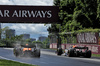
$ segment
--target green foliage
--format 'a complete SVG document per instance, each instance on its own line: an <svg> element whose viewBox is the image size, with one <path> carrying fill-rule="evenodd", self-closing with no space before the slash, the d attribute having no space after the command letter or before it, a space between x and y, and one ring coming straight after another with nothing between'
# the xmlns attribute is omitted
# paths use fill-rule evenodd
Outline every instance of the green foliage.
<svg viewBox="0 0 100 66"><path fill-rule="evenodd" d="M44 48L44 44L40 41L34 41L31 43L38 46L36 47Z"/></svg>
<svg viewBox="0 0 100 66"><path fill-rule="evenodd" d="M97 17L100 18L100 0L97 0L97 6L98 4L97 11Z"/></svg>
<svg viewBox="0 0 100 66"><path fill-rule="evenodd" d="M6 46L6 44L2 41L0 41L0 46Z"/></svg>
<svg viewBox="0 0 100 66"><path fill-rule="evenodd" d="M100 0L89 0L91 1L87 0L60 0L60 11L59 15L61 20L62 20L62 31L74 31L86 28L94 28L92 29L96 28L100 28L99 24L100 25L99 21L100 21L99 17L100 19Z"/></svg>
<svg viewBox="0 0 100 66"><path fill-rule="evenodd" d="M37 43L42 44L42 42L40 41L34 41L31 43L36 44Z"/></svg>
<svg viewBox="0 0 100 66"><path fill-rule="evenodd" d="M8 37L6 34L7 33L2 33L5 35L6 35L6 38L0 40L0 46L4 46L13 47L15 42L17 41L21 41L23 36L24 35L17 35L13 37ZM0 33L1 33L4 31L8 30L9 28L10 27L5 27L1 29L0 28Z"/></svg>
<svg viewBox="0 0 100 66"><path fill-rule="evenodd" d="M89 29L85 29L76 31L76 33L88 32L95 32L93 33L97 32L100 32L100 29L96 29L88 28Z"/></svg>
<svg viewBox="0 0 100 66"><path fill-rule="evenodd" d="M47 38L46 40L42 42L40 41L33 41L32 44L35 44L40 45L41 48L48 48L49 39Z"/></svg>
<svg viewBox="0 0 100 66"><path fill-rule="evenodd" d="M54 2L54 5L59 6L60 4L60 0L54 0L53 4Z"/></svg>
<svg viewBox="0 0 100 66"><path fill-rule="evenodd" d="M7 26L1 29L0 30L1 32L9 29L9 27Z"/></svg>
<svg viewBox="0 0 100 66"><path fill-rule="evenodd" d="M17 35L11 38L15 40L18 41L22 40L23 36L24 35Z"/></svg>
<svg viewBox="0 0 100 66"><path fill-rule="evenodd" d="M100 57L100 54L92 54L92 57Z"/></svg>
<svg viewBox="0 0 100 66"><path fill-rule="evenodd" d="M59 28L57 26L59 25L55 24L51 24L51 27L50 27L46 30L50 33L58 33L59 32Z"/></svg>
<svg viewBox="0 0 100 66"><path fill-rule="evenodd" d="M59 18L61 21L61 27L59 32L59 28L57 27L60 27L56 24L57 25L51 24L53 25L55 25L48 28L51 30L48 30L50 34L51 33L55 31L57 32L55 33L62 32L60 33L64 35L61 35L62 39L62 42L66 42L65 40L67 39L63 38L67 36L63 34L71 33L69 34L84 32L100 32L100 0L54 0L54 6L59 6L59 10L60 10L59 14Z"/></svg>
<svg viewBox="0 0 100 66"><path fill-rule="evenodd" d="M48 46L49 42L49 39L48 38L44 41L43 42L43 46L44 44L43 48L49 48L49 44Z"/></svg>
<svg viewBox="0 0 100 66"><path fill-rule="evenodd" d="M75 20L81 24L83 28L85 27L86 28L90 28L91 27L95 28L99 28L99 24L98 26L99 23L97 17L97 0L92 0L90 1L86 0L82 0L78 1L80 0L75 0L76 6L74 13L75 17L74 15L74 20Z"/></svg>
<svg viewBox="0 0 100 66"><path fill-rule="evenodd" d="M18 41L22 41L22 35L17 36L19 35L16 35L16 36L9 38L5 38L0 40L0 46L3 46L14 47L14 45L16 42L16 41L20 42Z"/></svg>
<svg viewBox="0 0 100 66"><path fill-rule="evenodd" d="M65 36L61 37L62 41L61 43L64 43L62 44L67 43L67 41L65 37L63 37Z"/></svg>
<svg viewBox="0 0 100 66"><path fill-rule="evenodd" d="M34 65L22 63L9 60L0 59L0 66L37 66L35 65Z"/></svg>
<svg viewBox="0 0 100 66"><path fill-rule="evenodd" d="M31 43L31 39L26 39L26 42Z"/></svg>

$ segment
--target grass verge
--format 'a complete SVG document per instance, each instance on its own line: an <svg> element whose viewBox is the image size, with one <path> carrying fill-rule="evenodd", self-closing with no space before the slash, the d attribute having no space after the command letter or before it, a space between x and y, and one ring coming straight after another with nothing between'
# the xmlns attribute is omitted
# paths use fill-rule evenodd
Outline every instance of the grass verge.
<svg viewBox="0 0 100 66"><path fill-rule="evenodd" d="M92 54L92 57L100 57L100 54Z"/></svg>
<svg viewBox="0 0 100 66"><path fill-rule="evenodd" d="M35 65L34 65L22 63L9 60L6 60L0 59L0 66L37 66Z"/></svg>

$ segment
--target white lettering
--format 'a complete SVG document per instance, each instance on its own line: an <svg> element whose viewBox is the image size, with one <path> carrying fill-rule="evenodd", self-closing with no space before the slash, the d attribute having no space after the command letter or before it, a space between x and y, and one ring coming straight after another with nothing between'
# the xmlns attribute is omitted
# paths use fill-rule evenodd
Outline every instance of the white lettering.
<svg viewBox="0 0 100 66"><path fill-rule="evenodd" d="M41 17L42 18L41 12L39 11L38 10L36 17Z"/></svg>
<svg viewBox="0 0 100 66"><path fill-rule="evenodd" d="M95 33L80 33L82 34L77 34L77 39L79 43L97 43L97 39L95 35Z"/></svg>
<svg viewBox="0 0 100 66"><path fill-rule="evenodd" d="M4 17L9 17L9 10L4 10Z"/></svg>
<svg viewBox="0 0 100 66"><path fill-rule="evenodd" d="M0 16L3 17L2 11L0 9Z"/></svg>
<svg viewBox="0 0 100 66"><path fill-rule="evenodd" d="M36 10L35 13L32 11L31 10L31 14L28 10L28 16L31 17L32 15L34 18L37 12Z"/></svg>
<svg viewBox="0 0 100 66"><path fill-rule="evenodd" d="M43 15L43 18L45 18L47 11L43 12L45 11L41 11Z"/></svg>
<svg viewBox="0 0 100 66"><path fill-rule="evenodd" d="M19 17L21 17L21 10L19 10Z"/></svg>
<svg viewBox="0 0 100 66"><path fill-rule="evenodd" d="M18 10L20 11L15 10L12 15L12 17L33 17L38 18L36 17L45 18L51 18L52 16L50 9L49 11L35 11L23 10ZM9 11L7 9L5 12L5 18L6 16L9 17ZM0 12L0 16L4 17L3 16L3 15L1 11Z"/></svg>
<svg viewBox="0 0 100 66"><path fill-rule="evenodd" d="M28 11L24 10L22 12L22 17L27 17L27 14L26 16L27 12Z"/></svg>
<svg viewBox="0 0 100 66"><path fill-rule="evenodd" d="M98 47L92 46L92 52L94 52L98 53Z"/></svg>
<svg viewBox="0 0 100 66"><path fill-rule="evenodd" d="M52 16L50 9L47 13L48 14L47 18L51 18Z"/></svg>
<svg viewBox="0 0 100 66"><path fill-rule="evenodd" d="M15 10L12 16L13 18L14 16L18 17L18 14L16 10Z"/></svg>

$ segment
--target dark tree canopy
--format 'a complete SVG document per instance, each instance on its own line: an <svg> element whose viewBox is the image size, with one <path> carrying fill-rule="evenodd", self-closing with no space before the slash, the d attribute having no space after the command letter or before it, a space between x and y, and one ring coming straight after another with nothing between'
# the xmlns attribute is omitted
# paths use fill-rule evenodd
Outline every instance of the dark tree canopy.
<svg viewBox="0 0 100 66"><path fill-rule="evenodd" d="M100 26L100 0L54 0L54 6L59 6L60 12L59 11L59 15L61 22L62 27L61 25L61 31L63 32L67 32L76 31L82 29L86 29L91 28L93 29L98 28L99 30ZM58 26L57 28L58 24L52 24L51 27L48 28L49 33L54 32L59 32L58 28L59 30Z"/></svg>

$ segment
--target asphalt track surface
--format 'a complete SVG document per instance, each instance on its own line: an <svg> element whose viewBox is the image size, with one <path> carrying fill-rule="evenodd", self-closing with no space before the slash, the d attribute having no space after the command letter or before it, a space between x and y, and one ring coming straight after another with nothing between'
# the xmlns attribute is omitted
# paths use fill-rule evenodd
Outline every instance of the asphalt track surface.
<svg viewBox="0 0 100 66"><path fill-rule="evenodd" d="M16 61L24 63L32 64L42 66L100 66L100 59L90 58L85 58L79 57L81 58L75 57L67 57L63 55L62 56L58 56L52 51L46 49L42 49L41 52L41 57L39 58L34 58L26 57L16 58L13 54L13 49L9 48L10 49L6 48L0 48L0 59L3 59Z"/></svg>

